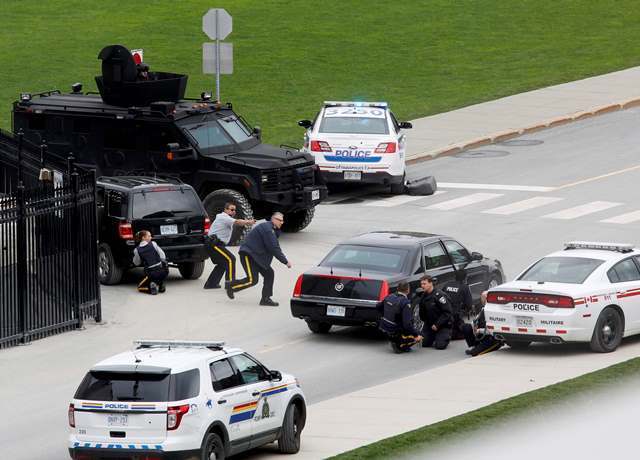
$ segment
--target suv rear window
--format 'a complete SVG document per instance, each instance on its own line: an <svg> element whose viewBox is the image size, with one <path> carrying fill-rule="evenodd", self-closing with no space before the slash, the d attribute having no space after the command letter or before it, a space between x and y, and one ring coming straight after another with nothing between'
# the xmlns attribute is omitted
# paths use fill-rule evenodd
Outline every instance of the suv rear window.
<svg viewBox="0 0 640 460"><path fill-rule="evenodd" d="M129 373L96 371L87 373L75 394L76 399L100 401L131 401L158 402L177 401L194 397L199 394L200 382L199 369L193 369L177 374Z"/></svg>
<svg viewBox="0 0 640 460"><path fill-rule="evenodd" d="M188 188L178 189L161 189L134 193L132 207L133 219L153 218L182 216L186 214L202 214L201 204L199 199L193 190Z"/></svg>
<svg viewBox="0 0 640 460"><path fill-rule="evenodd" d="M604 262L603 260L577 257L547 257L540 260L519 277L518 280L525 281L566 283L571 284L582 284L593 271Z"/></svg>

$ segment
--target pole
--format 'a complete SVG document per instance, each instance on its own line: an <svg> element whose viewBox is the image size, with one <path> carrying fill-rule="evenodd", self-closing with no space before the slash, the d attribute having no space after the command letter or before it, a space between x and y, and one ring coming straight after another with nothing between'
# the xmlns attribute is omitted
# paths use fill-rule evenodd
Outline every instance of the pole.
<svg viewBox="0 0 640 460"><path fill-rule="evenodd" d="M23 186L23 175L22 160L23 140L24 134L22 129L20 129L17 134L18 138L17 155L17 166L18 184Z"/></svg>
<svg viewBox="0 0 640 460"><path fill-rule="evenodd" d="M219 38L220 32L219 13L219 9L215 9L216 31L216 100L219 104L220 100L220 42Z"/></svg>

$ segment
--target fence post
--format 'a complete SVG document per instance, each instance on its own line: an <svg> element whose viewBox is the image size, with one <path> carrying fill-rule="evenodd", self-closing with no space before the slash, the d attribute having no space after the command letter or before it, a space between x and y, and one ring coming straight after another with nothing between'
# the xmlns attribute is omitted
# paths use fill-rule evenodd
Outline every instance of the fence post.
<svg viewBox="0 0 640 460"><path fill-rule="evenodd" d="M99 240L98 217L96 174L96 170L91 170L90 182L93 187L93 219L92 223L94 234L94 241L95 245L94 249L95 253L94 257L96 262L95 266L96 272L98 269L98 252ZM96 275L97 308L95 314L94 320L98 323L100 323L102 319L101 308L101 288L98 275Z"/></svg>
<svg viewBox="0 0 640 460"><path fill-rule="evenodd" d="M23 140L24 134L22 129L20 129L17 134L18 139L17 154L17 167L18 183L19 185L23 183L22 153L23 145Z"/></svg>
<svg viewBox="0 0 640 460"><path fill-rule="evenodd" d="M81 236L79 235L73 239L73 244L74 254L73 261L74 283L74 308L76 317L78 321L77 328L81 328L83 325L83 320L81 312L80 297L80 265L79 260L80 254ZM71 225L75 224L79 222L79 175L75 170L71 175L71 182L73 194L73 208Z"/></svg>
<svg viewBox="0 0 640 460"><path fill-rule="evenodd" d="M16 190L16 201L18 218L16 225L16 235L17 257L16 263L17 273L17 288L19 317L20 331L22 335L20 342L25 344L28 340L27 321L26 315L27 301L27 264L26 231L25 188L20 180Z"/></svg>

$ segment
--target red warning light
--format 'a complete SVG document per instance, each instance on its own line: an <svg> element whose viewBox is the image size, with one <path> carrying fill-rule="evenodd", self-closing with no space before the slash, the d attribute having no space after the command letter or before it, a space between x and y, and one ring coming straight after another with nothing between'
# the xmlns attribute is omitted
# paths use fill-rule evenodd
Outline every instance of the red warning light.
<svg viewBox="0 0 640 460"><path fill-rule="evenodd" d="M139 64L143 62L143 50L141 49L135 49L130 51L134 60L135 64Z"/></svg>

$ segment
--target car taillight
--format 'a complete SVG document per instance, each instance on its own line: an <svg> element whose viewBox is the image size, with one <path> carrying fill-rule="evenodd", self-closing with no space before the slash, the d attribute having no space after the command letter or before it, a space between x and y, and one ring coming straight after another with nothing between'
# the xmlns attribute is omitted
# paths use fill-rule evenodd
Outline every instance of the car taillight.
<svg viewBox="0 0 640 460"><path fill-rule="evenodd" d="M134 238L133 231L131 224L127 222L120 222L118 225L118 233L120 238L128 240Z"/></svg>
<svg viewBox="0 0 640 460"><path fill-rule="evenodd" d="M68 416L69 426L73 428L75 428L75 421L74 404L70 404L68 410Z"/></svg>
<svg viewBox="0 0 640 460"><path fill-rule="evenodd" d="M295 285L293 293L293 297L300 297L301 295L302 287L303 275L300 275L297 280Z"/></svg>
<svg viewBox="0 0 640 460"><path fill-rule="evenodd" d="M396 151L396 144L395 142L392 142L388 143L380 143L375 150L375 153L395 153Z"/></svg>
<svg viewBox="0 0 640 460"><path fill-rule="evenodd" d="M489 292L487 296L487 302L490 303L503 305L511 302L539 304L552 308L575 308L573 297L546 294L524 293L517 293L501 292L497 292Z"/></svg>
<svg viewBox="0 0 640 460"><path fill-rule="evenodd" d="M379 294L379 301L383 301L389 294L389 286L387 281L382 281Z"/></svg>
<svg viewBox="0 0 640 460"><path fill-rule="evenodd" d="M207 234L208 234L209 230L211 226L211 220L207 217L205 217L204 222L204 233Z"/></svg>
<svg viewBox="0 0 640 460"><path fill-rule="evenodd" d="M323 141L311 141L311 151L322 152L330 152L332 151L331 147L327 142Z"/></svg>
<svg viewBox="0 0 640 460"><path fill-rule="evenodd" d="M168 407L167 412L167 430L174 430L178 428L181 422L182 418L189 410L189 404L177 406Z"/></svg>

